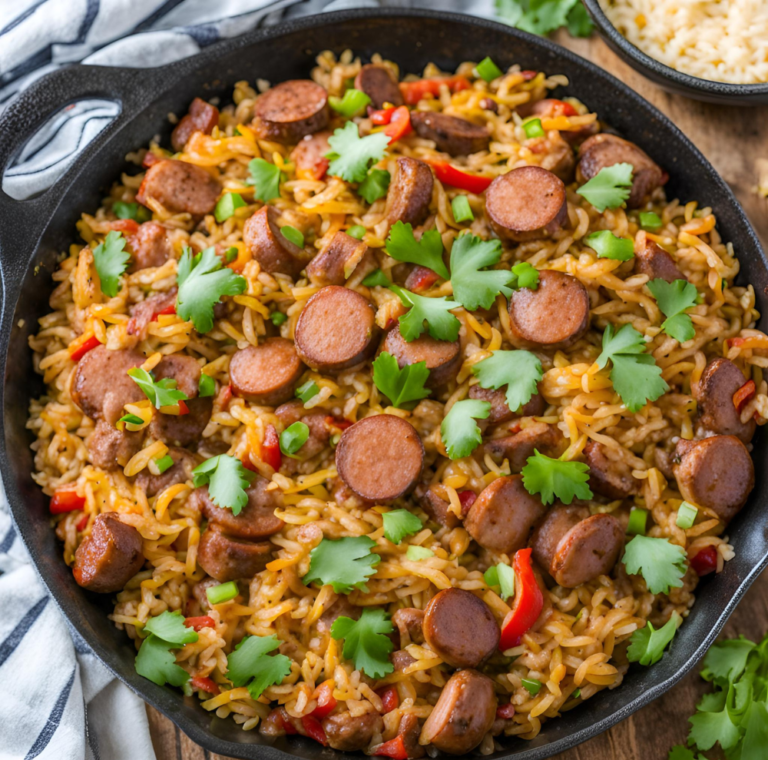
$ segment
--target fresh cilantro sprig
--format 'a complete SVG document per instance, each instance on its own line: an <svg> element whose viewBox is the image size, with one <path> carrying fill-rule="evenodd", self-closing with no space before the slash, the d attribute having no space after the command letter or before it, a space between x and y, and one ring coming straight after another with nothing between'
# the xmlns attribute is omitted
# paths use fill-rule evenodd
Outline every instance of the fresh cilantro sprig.
<svg viewBox="0 0 768 760"><path fill-rule="evenodd" d="M500 564L489 567L484 574L484 579L488 586L499 586L501 599L507 599L515 595L515 576L513 568L509 565L502 563L498 563Z"/></svg>
<svg viewBox="0 0 768 760"><path fill-rule="evenodd" d="M532 494L539 494L543 503L547 505L552 503L556 497L568 506L575 498L587 500L592 498L593 494L588 485L588 466L584 463L550 458L534 450L534 455L528 458L526 465L522 468L523 484L527 491Z"/></svg>
<svg viewBox="0 0 768 760"><path fill-rule="evenodd" d="M167 642L181 646L188 643L195 643L198 639L198 633L191 628L185 627L184 622L185 619L180 611L171 612L167 610L157 616L149 619L144 627L144 631L148 632Z"/></svg>
<svg viewBox="0 0 768 760"><path fill-rule="evenodd" d="M214 305L220 301L223 295L231 296L243 293L248 285L245 279L228 268L223 268L221 260L214 247L210 247L194 256L190 248L185 247L182 257L179 262L177 275L178 291L176 307L177 314L185 321L191 320L199 333L208 333L213 327L213 315Z"/></svg>
<svg viewBox="0 0 768 760"><path fill-rule="evenodd" d="M628 238L618 237L608 230L601 230L589 234L584 238L585 244L598 253L598 258L604 258L622 261L627 261L634 258L634 245L632 240Z"/></svg>
<svg viewBox="0 0 768 760"><path fill-rule="evenodd" d="M625 565L627 573L632 575L640 573L645 580L651 594L668 593L670 588L677 588L682 586L682 580L687 568L687 556L685 551L682 547L670 543L668 539L637 535L626 545L624 555L621 560Z"/></svg>
<svg viewBox="0 0 768 760"><path fill-rule="evenodd" d="M628 163L621 163L603 168L587 182L575 191L583 197L600 212L604 212L606 208L614 209L622 205L629 197L631 191L633 166Z"/></svg>
<svg viewBox="0 0 768 760"><path fill-rule="evenodd" d="M536 355L528 351L522 350L505 351L497 350L489 357L472 366L472 373L478 377L479 385L484 388L497 390L506 385L506 400L510 410L514 412L529 402L531 398L537 391L537 387L543 376L542 364Z"/></svg>
<svg viewBox="0 0 768 760"><path fill-rule="evenodd" d="M515 277L510 270L489 270L483 268L495 265L500 259L502 251L500 240L495 239L486 241L467 232L455 240L452 247L450 259L451 281L453 285L454 298L469 311L473 311L481 307L485 309L490 308L498 294L502 293L508 297L512 294L512 287Z"/></svg>
<svg viewBox="0 0 768 760"><path fill-rule="evenodd" d="M381 560L380 556L372 552L375 542L366 536L335 539L324 539L310 553L310 568L302 580L306 584L316 582L322 585L330 585L336 593L349 594L355 587L367 593L366 580L375 573L375 569Z"/></svg>
<svg viewBox="0 0 768 760"><path fill-rule="evenodd" d="M490 413L491 407L490 402L473 399L466 399L455 402L441 424L441 435L442 441L450 458L455 460L468 456L482 441L482 434L476 422L477 419L487 419Z"/></svg>
<svg viewBox="0 0 768 760"><path fill-rule="evenodd" d="M662 329L680 343L690 340L695 336L695 330L690 316L684 313L686 309L696 306L698 294L696 286L684 279L673 280L672 284L662 279L654 279L646 284L656 300L661 311L667 318L662 324Z"/></svg>
<svg viewBox="0 0 768 760"><path fill-rule="evenodd" d="M249 635L243 638L232 653L227 656L228 671L226 675L236 687L246 686L252 699L257 700L267 687L283 682L281 681L291 673L291 660L283 654L268 655L280 646L280 640L274 635L264 637Z"/></svg>
<svg viewBox="0 0 768 760"><path fill-rule="evenodd" d="M461 328L461 323L451 310L460 307L460 303L450 300L446 297L434 298L419 295L393 284L388 285L399 297L404 306L410 307L407 313L399 317L400 331L405 340L409 342L414 340L426 331L435 339L442 340L455 341Z"/></svg>
<svg viewBox="0 0 768 760"><path fill-rule="evenodd" d="M358 186L358 192L369 204L373 204L377 200L387 195L391 179L391 175L388 171L374 168L370 170L367 176Z"/></svg>
<svg viewBox="0 0 768 760"><path fill-rule="evenodd" d="M248 502L248 495L246 490L255 478L255 473L245 468L240 460L228 455L219 455L208 459L198 466L192 471L193 485L197 488L207 484L211 499L219 508L228 508L232 510L233 515L237 516Z"/></svg>
<svg viewBox="0 0 768 760"><path fill-rule="evenodd" d="M496 0L495 5L497 15L501 21L534 34L545 35L561 27L565 26L570 34L575 37L589 37L595 27L580 0Z"/></svg>
<svg viewBox="0 0 768 760"><path fill-rule="evenodd" d="M389 143L389 137L382 132L371 134L361 138L359 134L358 125L353 121L347 121L343 128L337 128L328 140L331 151L324 156L330 160L328 175L337 176L349 182L363 182L366 178L370 164L375 163L382 159Z"/></svg>
<svg viewBox="0 0 768 760"><path fill-rule="evenodd" d="M394 646L388 635L394 630L388 614L382 610L365 607L358 621L344 616L338 617L331 626L331 637L337 640L344 639L342 654L345 658L353 661L356 669L373 678L381 678L393 671L393 666L389 658Z"/></svg>
<svg viewBox="0 0 768 760"><path fill-rule="evenodd" d="M107 234L104 242L96 246L92 251L95 266L100 280L102 292L111 298L116 296L119 289L119 279L128 267L131 256L125 249L126 239L120 232L113 230Z"/></svg>
<svg viewBox="0 0 768 760"><path fill-rule="evenodd" d="M167 683L179 687L186 683L190 678L189 673L177 664L175 656L171 651L189 643L197 642L199 636L193 629L184 627L184 618L179 611L171 612L167 610L158 616L151 618L143 629L150 634L142 643L135 660L135 668L137 673L161 686Z"/></svg>
<svg viewBox="0 0 768 760"><path fill-rule="evenodd" d="M255 187L254 198L264 202L280 197L279 186L284 177L279 167L261 158L254 158L248 163L249 177L246 181L246 183Z"/></svg>
<svg viewBox="0 0 768 760"><path fill-rule="evenodd" d="M393 510L383 513L384 534L387 539L395 544L399 544L406 536L416 534L422 529L423 525L420 519L411 512L405 509Z"/></svg>
<svg viewBox="0 0 768 760"><path fill-rule="evenodd" d="M421 240L417 241L414 236L411 224L405 224L401 221L397 221L392 227L385 244L385 249L390 256L398 261L416 264L429 268L445 279L450 279L450 275L442 257L443 251L443 245L440 233L435 229L427 230L423 232Z"/></svg>
<svg viewBox="0 0 768 760"><path fill-rule="evenodd" d="M400 408L413 408L418 401L429 396L431 392L424 385L428 379L430 372L424 361L406 366L400 369L396 358L387 352L382 352L373 363L373 377L374 383L381 393L388 397L393 405Z"/></svg>
<svg viewBox="0 0 768 760"><path fill-rule="evenodd" d="M171 378L164 378L159 381L155 381L153 376L145 370L139 367L128 369L127 373L139 387L155 408L160 409L161 407L176 406L179 401L187 400L188 396L183 392L177 389L177 381Z"/></svg>
<svg viewBox="0 0 768 760"><path fill-rule="evenodd" d="M539 282L539 271L528 262L522 261L512 266L511 270L514 277L511 286L513 289L526 288L537 291Z"/></svg>
<svg viewBox="0 0 768 760"><path fill-rule="evenodd" d="M635 630L630 639L630 645L627 651L627 659L631 662L638 662L642 665L647 666L653 665L661 659L667 646L673 639L682 619L677 612L674 612L666 624L659 629L655 629L650 621L642 628Z"/></svg>

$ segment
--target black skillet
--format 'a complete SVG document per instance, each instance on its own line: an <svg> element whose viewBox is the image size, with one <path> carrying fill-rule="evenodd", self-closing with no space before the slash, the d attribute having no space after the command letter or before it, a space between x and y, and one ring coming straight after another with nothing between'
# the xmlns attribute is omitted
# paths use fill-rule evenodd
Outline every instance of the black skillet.
<svg viewBox="0 0 768 760"><path fill-rule="evenodd" d="M167 145L170 131L167 114L183 114L194 96L229 98L236 80L264 78L274 83L308 76L317 53L328 48L338 53L350 47L366 61L375 51L399 63L403 73L419 73L429 60L451 72L459 62L491 56L503 69L516 62L524 68L568 75L571 84L561 90L583 100L615 129L644 148L670 175L668 195L714 207L722 237L733 242L742 264L741 282L754 284L760 308L764 313L768 268L755 233L728 187L692 144L666 118L626 86L592 64L554 44L493 22L456 14L400 10L362 11L319 15L217 44L196 57L162 68L137 70L76 66L49 75L29 88L6 112L0 126L0 170L4 169L29 135L57 110L85 96L121 101L122 113L86 150L64 177L40 198L20 203L0 194L0 268L3 290L0 354L4 372L0 465L16 525L44 582L66 616L96 653L118 677L205 748L223 755L274 760L290 755L305 758L342 756L298 736L267 744L256 731L244 732L230 720L222 721L173 689L159 687L135 674L133 644L107 619L111 600L84 592L74 582L49 523L48 500L32 480L31 434L25 429L29 401L43 392L42 380L33 371L27 340L36 330L37 319L49 311L48 300L58 257L76 237L75 224L82 211L95 211L108 188L127 169L124 157L159 133ZM572 747L614 725L670 688L701 658L752 581L768 563L768 503L762 492L768 450L763 436L758 436L754 451L758 482L749 504L728 529L737 554L721 574L702 581L696 605L661 662L649 668L633 667L618 690L603 691L576 709L546 723L536 740L506 739L503 751L490 757L543 758Z"/></svg>

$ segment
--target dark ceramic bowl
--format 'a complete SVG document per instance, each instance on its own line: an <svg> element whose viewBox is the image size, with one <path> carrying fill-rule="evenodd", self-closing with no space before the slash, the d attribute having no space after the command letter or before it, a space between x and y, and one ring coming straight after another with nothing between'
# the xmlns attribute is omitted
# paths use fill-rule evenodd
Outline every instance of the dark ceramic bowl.
<svg viewBox="0 0 768 760"><path fill-rule="evenodd" d="M768 104L768 83L760 84L733 84L699 78L676 70L651 57L627 40L613 25L604 12L600 4L600 0L583 0L584 4L603 38L610 48L631 67L669 92L708 102L734 106L752 106Z"/></svg>
<svg viewBox="0 0 768 760"><path fill-rule="evenodd" d="M48 300L59 255L76 238L75 223L83 210L94 210L122 170L132 171L124 157L159 133L167 145L170 132L167 113L184 113L194 96L229 98L235 81L260 77L275 82L308 76L318 51L352 49L366 60L376 51L399 63L404 72L419 72L429 60L450 71L460 62L490 55L503 69L516 62L524 68L567 74L571 83L559 93L577 96L631 140L635 141L670 173L669 192L685 201L695 199L715 209L722 237L733 242L742 262L741 280L753 284L764 313L768 270L759 242L731 191L701 154L671 122L631 90L594 65L552 43L494 22L452 14L396 10L343 12L304 19L276 28L259 31L214 46L197 56L162 68L131 70L74 65L35 83L7 110L0 124L0 170L48 115L84 96L119 100L123 110L52 189L35 199L19 203L0 193L0 270L3 292L0 349L2 406L0 464L15 523L43 580L69 622L116 675L199 744L222 755L265 760L287 760L291 757L341 759L342 755L297 736L272 742L203 710L198 701L139 677L134 670L134 646L107 618L111 598L88 593L76 585L49 522L48 500L32 480L31 436L25 426L30 399L44 392L41 378L34 373L27 338L36 331L37 319L49 311ZM561 718L547 722L534 742L508 738L504 750L489 757L537 760L565 750L607 729L668 690L704 655L742 595L768 561L768 500L762 488L768 468L767 442L760 436L755 445L757 484L749 504L728 529L737 554L720 575L703 580L698 600L666 656L652 668L632 668L619 689L604 691Z"/></svg>

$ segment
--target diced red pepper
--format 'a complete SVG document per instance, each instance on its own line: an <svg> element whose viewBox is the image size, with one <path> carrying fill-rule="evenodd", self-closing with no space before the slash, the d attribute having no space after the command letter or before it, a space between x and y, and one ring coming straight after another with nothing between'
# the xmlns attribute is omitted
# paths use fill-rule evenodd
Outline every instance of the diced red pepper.
<svg viewBox="0 0 768 760"><path fill-rule="evenodd" d="M710 545L700 550L690 561L691 566L700 577L713 572L717 569L717 551L715 547Z"/></svg>
<svg viewBox="0 0 768 760"><path fill-rule="evenodd" d="M327 680L320 685L316 691L317 707L312 711L311 715L317 719L321 719L325 717L335 709L337 702L333 695L333 680Z"/></svg>
<svg viewBox="0 0 768 760"><path fill-rule="evenodd" d="M531 565L531 559L532 549L526 548L516 552L513 561L513 568L515 575L515 596L512 608L510 612L503 621L499 649L505 651L519 645L523 636L535 623L542 611L544 602L543 594L538 584Z"/></svg>
<svg viewBox="0 0 768 760"><path fill-rule="evenodd" d="M179 416L183 416L189 414L189 409L187 405L183 399L178 401L179 412Z"/></svg>
<svg viewBox="0 0 768 760"><path fill-rule="evenodd" d="M418 265L410 273L406 279L405 288L413 292L420 293L424 292L430 288L439 278L438 274L429 268Z"/></svg>
<svg viewBox="0 0 768 760"><path fill-rule="evenodd" d="M746 338L740 337L733 338L727 339L726 343L731 347L737 347L742 345L746 342Z"/></svg>
<svg viewBox="0 0 768 760"><path fill-rule="evenodd" d="M282 463L282 456L279 443L279 439L275 426L270 424L266 426L264 441L262 442L261 459L264 463L270 465L275 471L279 470Z"/></svg>
<svg viewBox="0 0 768 760"><path fill-rule="evenodd" d="M462 515L466 516L471 507L478 498L476 492L469 490L463 490L458 492L458 495L462 510Z"/></svg>
<svg viewBox="0 0 768 760"><path fill-rule="evenodd" d="M578 112L571 104L561 100L553 99L551 100L552 110L552 116L564 116L568 117L578 115Z"/></svg>
<svg viewBox="0 0 768 760"><path fill-rule="evenodd" d="M100 342L96 336L91 336L75 350L70 353L70 357L73 361L77 362L87 353L100 345Z"/></svg>
<svg viewBox="0 0 768 760"><path fill-rule="evenodd" d="M207 677L195 676L190 679L190 684L193 690L200 690L215 695L220 694L220 688L211 678Z"/></svg>
<svg viewBox="0 0 768 760"><path fill-rule="evenodd" d="M52 496L49 509L51 514L57 515L84 509L86 501L85 497L79 496L74 488L58 488Z"/></svg>
<svg viewBox="0 0 768 760"><path fill-rule="evenodd" d="M408 754L402 733L393 739L379 745L372 753L375 756L383 756L391 758L394 760L407 760Z"/></svg>
<svg viewBox="0 0 768 760"><path fill-rule="evenodd" d="M509 430L512 434L516 434L520 432L522 428L521 427L520 423L518 422L509 428Z"/></svg>
<svg viewBox="0 0 768 760"><path fill-rule="evenodd" d="M299 731L292 721L291 717L289 716L284 708L280 707L273 710L269 717L273 719L274 723L288 735L294 735L300 732Z"/></svg>
<svg viewBox="0 0 768 760"><path fill-rule="evenodd" d="M159 162L163 160L154 153L152 151L148 151L145 155L141 165L145 168L148 168Z"/></svg>
<svg viewBox="0 0 768 760"><path fill-rule="evenodd" d="M84 514L81 518L76 525L76 530L81 533L87 526L89 519L89 514Z"/></svg>
<svg viewBox="0 0 768 760"><path fill-rule="evenodd" d="M440 86L445 83L452 92L456 92L470 88L470 82L466 77L460 76L454 76L445 78L424 79L408 82L400 82L399 86L404 99L405 103L412 106L416 104L427 95L437 97L440 92Z"/></svg>
<svg viewBox="0 0 768 760"><path fill-rule="evenodd" d="M231 384L222 387L218 395L217 400L218 408L222 410L226 409L233 396L233 389Z"/></svg>
<svg viewBox="0 0 768 760"><path fill-rule="evenodd" d="M172 303L171 305L157 312L154 312L151 321L157 321L158 316L165 315L172 315L176 314L176 305Z"/></svg>
<svg viewBox="0 0 768 760"><path fill-rule="evenodd" d="M379 110L370 110L369 117L374 125L380 126L389 124L396 109L394 106Z"/></svg>
<svg viewBox="0 0 768 760"><path fill-rule="evenodd" d="M733 403L738 413L740 413L745 405L753 398L756 392L756 385L754 380L750 379L739 388L733 395Z"/></svg>
<svg viewBox="0 0 768 760"><path fill-rule="evenodd" d="M390 144L406 136L412 131L412 127L410 119L410 112L406 106L397 107L390 118L390 124L384 129L384 133L390 138Z"/></svg>
<svg viewBox="0 0 768 760"><path fill-rule="evenodd" d="M215 628L215 622L212 617L206 615L202 616L192 617L187 617L184 622L185 627L192 628L197 632L199 632L205 628Z"/></svg>
<svg viewBox="0 0 768 760"><path fill-rule="evenodd" d="M109 222L109 227L113 230L133 235L137 233L139 229L139 225L138 222L132 219L120 219Z"/></svg>
<svg viewBox="0 0 768 760"><path fill-rule="evenodd" d="M382 700L382 713L385 714L390 712L398 707L399 703L399 697L396 687L390 685L381 689L376 692Z"/></svg>
<svg viewBox="0 0 768 760"><path fill-rule="evenodd" d="M460 170L454 167L445 161L427 161L432 167L437 177L442 183L465 190L474 194L479 194L485 191L493 180L490 178L467 173Z"/></svg>
<svg viewBox="0 0 768 760"><path fill-rule="evenodd" d="M523 77L524 81L529 81L534 78L535 78L538 72L531 70L525 70L520 72L522 77Z"/></svg>
<svg viewBox="0 0 768 760"><path fill-rule="evenodd" d="M510 703L506 703L506 704L498 706L496 713L496 716L498 719L507 720L511 719L515 714L515 710L514 706Z"/></svg>
<svg viewBox="0 0 768 760"><path fill-rule="evenodd" d="M319 743L323 746L328 746L327 738L324 730L320 722L316 718L311 715L304 715L301 720L303 727L307 735Z"/></svg>
<svg viewBox="0 0 768 760"><path fill-rule="evenodd" d="M342 431L350 427L354 423L348 420L330 415L325 417L325 423L329 426L337 429Z"/></svg>

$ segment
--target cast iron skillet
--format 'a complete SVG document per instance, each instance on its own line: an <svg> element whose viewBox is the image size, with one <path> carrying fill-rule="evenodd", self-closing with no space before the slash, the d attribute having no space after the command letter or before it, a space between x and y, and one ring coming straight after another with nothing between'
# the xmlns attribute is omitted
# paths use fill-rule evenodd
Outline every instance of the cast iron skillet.
<svg viewBox="0 0 768 760"><path fill-rule="evenodd" d="M27 340L47 306L58 256L75 238L75 223L83 210L95 210L108 187L126 167L125 153L145 145L159 130L167 145L170 130L167 113L183 114L195 95L228 97L236 80L264 78L274 83L307 76L318 51L352 49L366 59L376 51L399 63L403 72L419 72L429 60L450 71L461 61L490 55L503 69L515 62L525 68L567 74L571 84L562 91L579 97L617 130L646 149L670 174L669 195L715 208L722 237L733 242L742 262L742 280L754 284L761 311L765 311L764 289L768 286L768 268L757 238L730 190L696 149L665 117L616 79L586 61L552 43L493 22L460 15L420 11L345 11L304 19L222 43L193 58L159 69L128 70L77 66L55 73L33 85L8 110L0 126L0 170L48 115L76 99L93 96L121 101L122 114L90 145L74 167L51 190L34 200L19 203L0 195L0 267L3 289L0 358L4 374L0 466L16 524L43 580L72 625L115 674L198 743L223 755L270 760L343 756L296 736L267 744L256 731L245 733L230 720L221 720L172 689L159 687L135 674L133 645L107 618L111 599L85 592L75 584L49 522L48 502L30 476L32 468L31 436L25 428L29 400L43 392L42 380L34 373ZM701 658L752 581L768 562L768 541L763 528L768 520L768 502L762 493L768 453L763 437L755 445L757 484L750 502L727 531L738 553L720 576L704 579L697 602L668 654L655 667L633 669L618 690L601 692L584 705L547 724L535 741L506 740L504 751L490 757L545 758L600 733L665 692Z"/></svg>

